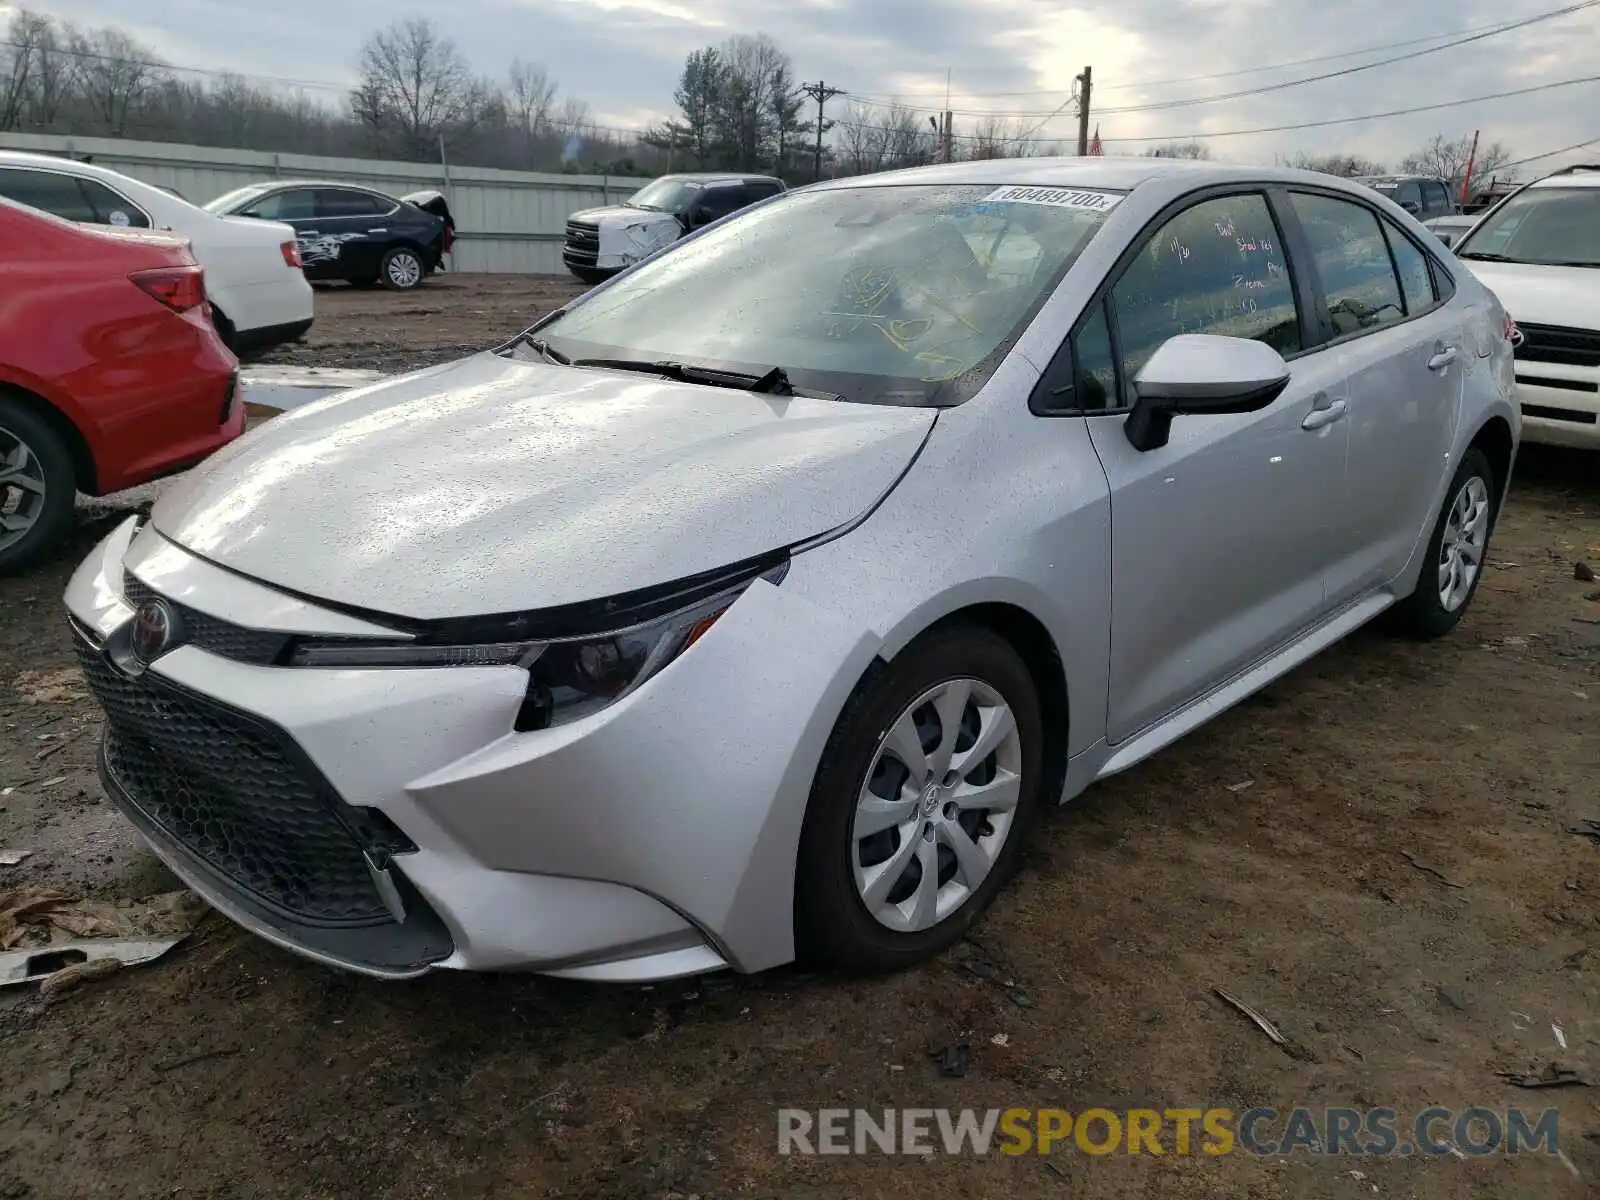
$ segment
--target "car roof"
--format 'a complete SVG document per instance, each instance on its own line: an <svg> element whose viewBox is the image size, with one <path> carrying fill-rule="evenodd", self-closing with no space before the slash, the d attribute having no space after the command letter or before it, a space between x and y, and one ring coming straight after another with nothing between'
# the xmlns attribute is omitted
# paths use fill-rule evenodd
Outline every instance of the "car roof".
<svg viewBox="0 0 1600 1200"><path fill-rule="evenodd" d="M821 189L907 185L911 184L1064 186L1128 191L1150 181L1179 179L1190 188L1241 182L1303 184L1331 187L1367 197L1371 189L1359 188L1350 180L1292 168L1236 165L1165 157L1062 156L1047 158L1007 158L935 165L825 181L811 187Z"/></svg>
<svg viewBox="0 0 1600 1200"><path fill-rule="evenodd" d="M129 181L148 187L152 186L114 169L68 157L24 151L0 150L0 166L25 167L55 170L101 180Z"/></svg>
<svg viewBox="0 0 1600 1200"><path fill-rule="evenodd" d="M1381 174L1353 176L1356 181L1365 184L1388 183L1396 183L1413 181L1446 182L1441 177L1423 174L1402 173L1404 174Z"/></svg>
<svg viewBox="0 0 1600 1200"><path fill-rule="evenodd" d="M245 185L238 190L244 190L244 187L259 187L265 191L280 190L293 187L322 187L361 191L384 196L390 199L398 199L383 189L367 184L348 181L310 178L306 179L297 178L268 181L253 185Z"/></svg>
<svg viewBox="0 0 1600 1200"><path fill-rule="evenodd" d="M1600 187L1600 165L1584 164L1563 169L1532 182L1529 186L1534 188L1543 187Z"/></svg>
<svg viewBox="0 0 1600 1200"><path fill-rule="evenodd" d="M661 180L678 180L698 182L778 181L776 176L751 173L733 172L674 172L647 182L655 182Z"/></svg>

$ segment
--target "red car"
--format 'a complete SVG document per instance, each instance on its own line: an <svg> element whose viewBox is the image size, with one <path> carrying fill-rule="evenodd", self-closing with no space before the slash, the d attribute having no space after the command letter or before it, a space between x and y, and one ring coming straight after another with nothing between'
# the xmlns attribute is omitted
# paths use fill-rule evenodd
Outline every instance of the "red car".
<svg viewBox="0 0 1600 1200"><path fill-rule="evenodd" d="M243 432L246 417L237 393L238 362L219 339L210 319L202 272L183 239L141 230L86 227L0 199L0 573L18 567L62 538L70 526L77 492L103 496L193 465Z"/></svg>

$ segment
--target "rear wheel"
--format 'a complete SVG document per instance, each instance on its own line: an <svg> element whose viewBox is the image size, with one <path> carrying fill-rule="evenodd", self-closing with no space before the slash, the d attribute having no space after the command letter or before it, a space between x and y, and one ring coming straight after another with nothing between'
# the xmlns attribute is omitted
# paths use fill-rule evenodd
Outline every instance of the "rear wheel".
<svg viewBox="0 0 1600 1200"><path fill-rule="evenodd" d="M956 627L933 634L864 682L837 722L813 784L797 862L797 936L802 956L847 970L884 971L907 967L934 955L957 940L989 904L1015 866L1021 844L1037 808L1042 758L1041 713L1032 679L1014 648L981 627Z"/></svg>
<svg viewBox="0 0 1600 1200"><path fill-rule="evenodd" d="M426 275L420 256L409 247L395 247L385 254L380 265L379 280L387 289L400 291L414 289L422 283Z"/></svg>
<svg viewBox="0 0 1600 1200"><path fill-rule="evenodd" d="M231 351L237 352L237 335L234 325L221 310L212 303L211 308L211 321L219 337L226 347Z"/></svg>
<svg viewBox="0 0 1600 1200"><path fill-rule="evenodd" d="M1401 632L1428 639L1444 636L1459 623L1476 592L1485 565L1497 499L1495 475L1485 454L1475 447L1467 451L1451 483L1428 545L1416 590L1393 609L1395 623Z"/></svg>
<svg viewBox="0 0 1600 1200"><path fill-rule="evenodd" d="M70 453L63 439L42 417L14 399L0 393L0 574L19 569L64 538L70 526L76 495L76 482Z"/></svg>
<svg viewBox="0 0 1600 1200"><path fill-rule="evenodd" d="M592 285L599 284L611 276L612 272L588 268L568 267L572 274L582 282Z"/></svg>

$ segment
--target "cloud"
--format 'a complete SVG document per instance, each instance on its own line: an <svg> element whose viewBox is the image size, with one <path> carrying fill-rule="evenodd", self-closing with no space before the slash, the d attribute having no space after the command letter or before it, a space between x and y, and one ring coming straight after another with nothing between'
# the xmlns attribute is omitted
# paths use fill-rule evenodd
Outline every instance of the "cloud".
<svg viewBox="0 0 1600 1200"><path fill-rule="evenodd" d="M1318 0L793 0L460 0L436 7L385 0L276 0L271 6L228 0L35 0L34 7L85 22L127 26L176 63L346 85L362 38L381 25L406 15L434 15L484 73L500 75L514 55L543 62L563 88L620 124L667 111L684 54L735 33L765 32L790 53L800 76L846 88L865 104L903 103L932 114L944 106L947 70L959 129L993 112L1039 128L1039 137L1071 140L1077 129L1069 89L1085 63L1093 66L1092 116L1110 152L1138 152L1160 137L1180 138L1403 109L1600 73L1591 49L1600 43L1600 7L1410 61L1260 95L1161 109L1140 106L1230 93L1347 68L1424 45L1301 64L1295 61L1419 39L1516 20L1555 7L1559 0L1521 0L1510 8L1485 0L1350 0L1337 7ZM1275 153L1345 151L1391 162L1438 132L1504 142L1520 155L1541 153L1600 133L1600 83L1380 120L1210 141L1220 158L1271 162Z"/></svg>

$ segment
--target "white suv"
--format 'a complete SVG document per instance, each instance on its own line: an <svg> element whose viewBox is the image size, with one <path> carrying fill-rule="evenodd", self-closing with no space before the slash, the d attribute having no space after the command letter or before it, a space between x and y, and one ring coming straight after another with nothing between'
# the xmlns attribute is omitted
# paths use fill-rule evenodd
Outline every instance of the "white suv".
<svg viewBox="0 0 1600 1200"><path fill-rule="evenodd" d="M1485 214L1454 248L1458 258L1497 295L1519 327L1515 350L1516 378L1526 441L1600 450L1600 165L1569 167L1514 192Z"/></svg>
<svg viewBox="0 0 1600 1200"><path fill-rule="evenodd" d="M98 165L40 154L0 150L0 196L81 223L166 230L188 239L197 262L204 268L206 289L218 332L234 352L264 348L303 336L313 322L313 294L303 272L295 231L289 225L213 215L175 194Z"/></svg>

